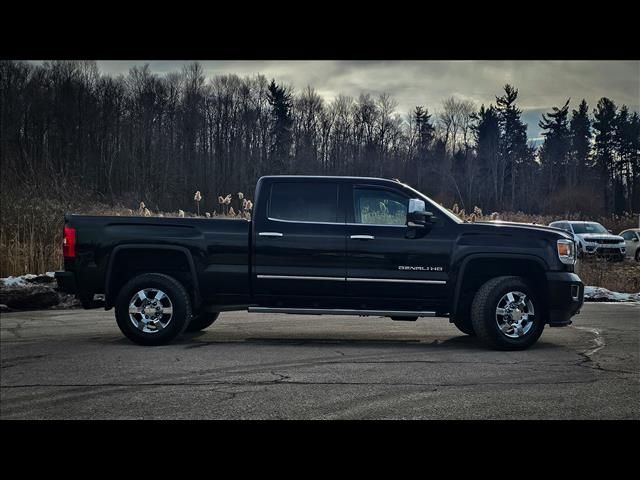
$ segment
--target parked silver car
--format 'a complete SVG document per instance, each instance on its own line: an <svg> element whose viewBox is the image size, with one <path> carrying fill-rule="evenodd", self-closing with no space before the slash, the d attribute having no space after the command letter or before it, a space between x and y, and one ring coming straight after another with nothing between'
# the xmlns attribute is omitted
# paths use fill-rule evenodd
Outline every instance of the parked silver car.
<svg viewBox="0 0 640 480"><path fill-rule="evenodd" d="M579 256L600 256L619 261L623 261L626 253L626 246L624 238L620 236L614 235L603 226L597 222L573 221L564 220L550 223L549 226L562 229L572 234L577 245L577 251Z"/></svg>
<svg viewBox="0 0 640 480"><path fill-rule="evenodd" d="M626 254L627 256L635 259L635 261L640 261L640 228L633 228L635 229L630 229L620 232L620 236L625 240L626 248Z"/></svg>

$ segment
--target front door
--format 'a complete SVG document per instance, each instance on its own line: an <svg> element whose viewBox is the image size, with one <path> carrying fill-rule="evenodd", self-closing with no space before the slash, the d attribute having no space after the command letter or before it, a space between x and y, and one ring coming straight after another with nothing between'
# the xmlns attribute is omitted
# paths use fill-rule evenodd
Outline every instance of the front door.
<svg viewBox="0 0 640 480"><path fill-rule="evenodd" d="M408 227L406 223L409 196L400 190L378 185L354 185L352 193L354 207L347 226L347 285L349 293L359 304L382 309L405 308L425 308L445 301L447 293L446 287L448 259L451 239L442 223L424 228Z"/></svg>

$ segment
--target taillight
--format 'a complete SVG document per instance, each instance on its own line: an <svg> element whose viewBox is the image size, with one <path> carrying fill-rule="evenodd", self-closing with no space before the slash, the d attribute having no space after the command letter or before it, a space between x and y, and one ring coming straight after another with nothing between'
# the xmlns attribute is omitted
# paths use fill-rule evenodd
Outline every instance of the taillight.
<svg viewBox="0 0 640 480"><path fill-rule="evenodd" d="M75 258L76 230L73 228L65 225L64 229L63 238L63 256L66 258Z"/></svg>

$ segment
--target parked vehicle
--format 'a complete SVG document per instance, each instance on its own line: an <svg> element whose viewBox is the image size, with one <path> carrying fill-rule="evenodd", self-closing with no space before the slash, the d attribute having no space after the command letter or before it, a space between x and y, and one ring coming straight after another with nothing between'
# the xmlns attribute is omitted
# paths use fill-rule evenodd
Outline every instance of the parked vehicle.
<svg viewBox="0 0 640 480"><path fill-rule="evenodd" d="M614 235L599 223L595 222L579 221L570 221L564 220L550 223L549 226L562 229L570 233L576 241L578 250L578 256L592 257L594 256L603 257L617 261L623 261L625 256L626 248L624 239L620 236Z"/></svg>
<svg viewBox="0 0 640 480"><path fill-rule="evenodd" d="M635 259L635 261L640 261L640 228L635 228L622 231L619 235L624 239L626 247L626 254L627 256Z"/></svg>
<svg viewBox="0 0 640 480"><path fill-rule="evenodd" d="M64 271L55 273L62 290L75 292L87 309L101 305L93 297L104 293L104 308L114 308L120 331L134 342L145 345L165 344L183 332L203 329L214 323L220 312L246 309L250 312L382 316L414 322L418 317L447 316L464 334L475 335L489 347L507 350L525 349L536 342L545 326L567 326L583 304L584 285L574 271L576 245L569 235L552 228L513 223L467 223L411 187L397 181L375 178L345 177L271 176L258 180L252 220L228 219L90 216L66 215L64 231Z"/></svg>

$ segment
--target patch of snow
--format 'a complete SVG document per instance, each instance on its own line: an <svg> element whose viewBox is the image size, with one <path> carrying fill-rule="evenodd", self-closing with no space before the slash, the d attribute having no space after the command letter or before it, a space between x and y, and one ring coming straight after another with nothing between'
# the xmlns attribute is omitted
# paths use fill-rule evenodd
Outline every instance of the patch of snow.
<svg viewBox="0 0 640 480"><path fill-rule="evenodd" d="M586 301L602 301L625 302L636 302L640 303L640 293L625 293L613 292L602 287L589 286L585 286L584 297Z"/></svg>
<svg viewBox="0 0 640 480"><path fill-rule="evenodd" d="M27 274L19 276L11 276L4 278L0 278L0 283L5 286L24 286L29 285L29 280L32 280L42 275L30 274ZM55 272L47 272L43 274L51 278L55 278Z"/></svg>
<svg viewBox="0 0 640 480"><path fill-rule="evenodd" d="M28 275L16 276L18 277L10 276L5 278L1 278L0 281L6 286L23 286L27 284L27 279L31 278L35 278L35 275L27 274Z"/></svg>

